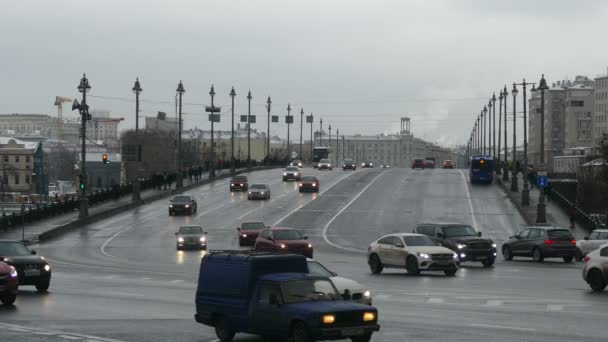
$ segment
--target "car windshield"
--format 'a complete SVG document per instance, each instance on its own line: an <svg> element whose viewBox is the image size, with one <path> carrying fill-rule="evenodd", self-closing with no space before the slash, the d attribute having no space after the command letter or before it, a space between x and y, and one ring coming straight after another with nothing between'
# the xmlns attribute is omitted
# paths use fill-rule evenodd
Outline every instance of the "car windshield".
<svg viewBox="0 0 608 342"><path fill-rule="evenodd" d="M310 273L314 275L326 277L333 277L334 275L322 265L318 262L316 261L310 260L307 262L309 274Z"/></svg>
<svg viewBox="0 0 608 342"><path fill-rule="evenodd" d="M246 222L241 224L241 229L246 230L254 230L267 228L263 222Z"/></svg>
<svg viewBox="0 0 608 342"><path fill-rule="evenodd" d="M568 230L564 229L556 229L554 230L548 230L548 237L553 238L573 238L573 237L572 233Z"/></svg>
<svg viewBox="0 0 608 342"><path fill-rule="evenodd" d="M330 160L328 159L322 159L321 158L320 163L330 163Z"/></svg>
<svg viewBox="0 0 608 342"><path fill-rule="evenodd" d="M234 183L247 182L247 178L243 177L233 177L231 181Z"/></svg>
<svg viewBox="0 0 608 342"><path fill-rule="evenodd" d="M185 227L180 227L179 233L182 234L202 234L203 232L202 227L198 226L183 226Z"/></svg>
<svg viewBox="0 0 608 342"><path fill-rule="evenodd" d="M286 171L298 171L300 170L296 167L288 167L287 166Z"/></svg>
<svg viewBox="0 0 608 342"><path fill-rule="evenodd" d="M304 177L303 176L302 181L307 182L316 182L317 180L316 178L312 177Z"/></svg>
<svg viewBox="0 0 608 342"><path fill-rule="evenodd" d="M298 164L302 162L299 160L294 160L293 159L292 164Z"/></svg>
<svg viewBox="0 0 608 342"><path fill-rule="evenodd" d="M447 226L441 227L442 232L444 233L447 238L453 237L468 236L477 236L477 233L475 229L469 226L465 225L455 225L453 226Z"/></svg>
<svg viewBox="0 0 608 342"><path fill-rule="evenodd" d="M23 244L16 242L0 242L0 256L27 256L31 255L31 253Z"/></svg>
<svg viewBox="0 0 608 342"><path fill-rule="evenodd" d="M346 159L345 158L344 163L353 163L355 162L351 159Z"/></svg>
<svg viewBox="0 0 608 342"><path fill-rule="evenodd" d="M249 188L254 189L266 189L266 186L262 184L254 184Z"/></svg>
<svg viewBox="0 0 608 342"><path fill-rule="evenodd" d="M321 279L307 279L303 280L296 280L284 282L282 287L284 299L286 303L294 303L321 300L334 300L339 298L339 294L333 284L329 280Z"/></svg>
<svg viewBox="0 0 608 342"><path fill-rule="evenodd" d="M436 246L432 239L431 239L427 236L404 236L405 244L408 246L416 247L417 246Z"/></svg>
<svg viewBox="0 0 608 342"><path fill-rule="evenodd" d="M173 202L188 202L192 199L188 196L175 196L173 200Z"/></svg>
<svg viewBox="0 0 608 342"><path fill-rule="evenodd" d="M423 162L423 160L421 159L415 159L414 162L419 163Z"/></svg>
<svg viewBox="0 0 608 342"><path fill-rule="evenodd" d="M274 231L273 232L273 236L275 240L301 240L305 239L303 237L298 231L294 230L276 230Z"/></svg>

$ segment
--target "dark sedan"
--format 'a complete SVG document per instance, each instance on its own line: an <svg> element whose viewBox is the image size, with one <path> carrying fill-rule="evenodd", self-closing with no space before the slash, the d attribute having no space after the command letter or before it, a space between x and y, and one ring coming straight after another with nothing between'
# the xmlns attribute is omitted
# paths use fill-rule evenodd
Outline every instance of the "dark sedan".
<svg viewBox="0 0 608 342"><path fill-rule="evenodd" d="M266 184L252 184L248 192L248 200L259 199L268 200L271 198L271 194L270 187Z"/></svg>
<svg viewBox="0 0 608 342"><path fill-rule="evenodd" d="M4 240L0 240L0 259L16 269L18 278L19 285L34 285L39 292L43 292L47 291L50 285L51 275L51 267L44 257L36 255L36 251L30 251L22 242Z"/></svg>
<svg viewBox="0 0 608 342"><path fill-rule="evenodd" d="M352 170L356 170L356 164L354 160L350 159L345 159L342 164L342 168L344 171L348 169Z"/></svg>
<svg viewBox="0 0 608 342"><path fill-rule="evenodd" d="M236 227L239 234L239 246L253 246L261 230L269 227L266 226L264 222L243 222L240 227Z"/></svg>
<svg viewBox="0 0 608 342"><path fill-rule="evenodd" d="M374 164L372 162L368 161L364 162L361 165L362 168L373 168L374 166Z"/></svg>
<svg viewBox="0 0 608 342"><path fill-rule="evenodd" d="M232 177L230 184L230 192L237 191L247 191L248 189L248 180L246 176L234 176L236 177Z"/></svg>
<svg viewBox="0 0 608 342"><path fill-rule="evenodd" d="M313 258L313 245L307 240L307 236L302 235L296 230L288 228L269 228L261 231L255 242L254 250L259 251L263 251L280 252L301 254L309 258Z"/></svg>
<svg viewBox="0 0 608 342"><path fill-rule="evenodd" d="M18 291L18 275L16 269L12 266L0 261L0 300L3 305L11 305L15 302Z"/></svg>
<svg viewBox="0 0 608 342"><path fill-rule="evenodd" d="M541 226L539 227L530 227L513 236L506 242L502 245L502 252L505 260L512 260L514 256L532 257L534 261L541 262L546 258L561 258L567 263L571 263L577 252L576 241L571 232L567 229L550 226Z"/></svg>
<svg viewBox="0 0 608 342"><path fill-rule="evenodd" d="M310 176L308 177L303 177L299 184L299 192L303 192L307 191L314 192L318 192L320 187L319 181L316 177Z"/></svg>
<svg viewBox="0 0 608 342"><path fill-rule="evenodd" d="M169 216L179 213L185 213L191 215L197 212L197 203L195 199L191 196L187 195L180 195L175 197L170 201L169 208Z"/></svg>

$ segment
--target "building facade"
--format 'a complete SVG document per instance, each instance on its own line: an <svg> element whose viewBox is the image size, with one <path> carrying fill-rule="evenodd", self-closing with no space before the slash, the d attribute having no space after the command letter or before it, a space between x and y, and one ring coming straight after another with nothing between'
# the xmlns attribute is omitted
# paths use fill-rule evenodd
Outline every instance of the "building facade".
<svg viewBox="0 0 608 342"><path fill-rule="evenodd" d="M602 143L603 136L608 133L608 72L607 74L599 76L595 79L595 107L594 130L594 137L595 145L598 146Z"/></svg>
<svg viewBox="0 0 608 342"><path fill-rule="evenodd" d="M8 137L0 137L0 184L3 202L8 197L9 200L14 199L16 195L21 195L37 193L42 186L39 181L43 179L43 171L41 167L42 157L42 149L39 143L23 141Z"/></svg>
<svg viewBox="0 0 608 342"><path fill-rule="evenodd" d="M168 131L177 132L177 124L178 120L175 118L168 117L165 112L158 112L156 117L145 117L145 129L154 130Z"/></svg>
<svg viewBox="0 0 608 342"><path fill-rule="evenodd" d="M102 110L91 110L89 113L91 114L92 120L87 122L86 128L87 136L90 140L98 141L102 142L103 145L111 147L115 147L119 145L118 126L122 118L114 118L110 117L110 111Z"/></svg>

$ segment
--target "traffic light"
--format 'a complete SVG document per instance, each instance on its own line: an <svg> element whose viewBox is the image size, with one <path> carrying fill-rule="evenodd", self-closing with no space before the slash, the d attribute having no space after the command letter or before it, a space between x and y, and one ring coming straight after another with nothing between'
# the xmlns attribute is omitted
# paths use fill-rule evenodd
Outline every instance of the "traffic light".
<svg viewBox="0 0 608 342"><path fill-rule="evenodd" d="M83 174L79 175L79 189L81 190L85 190L85 183L83 175L81 175Z"/></svg>
<svg viewBox="0 0 608 342"><path fill-rule="evenodd" d="M103 155L102 153L102 160L104 164L105 164L109 163L108 156L105 152Z"/></svg>

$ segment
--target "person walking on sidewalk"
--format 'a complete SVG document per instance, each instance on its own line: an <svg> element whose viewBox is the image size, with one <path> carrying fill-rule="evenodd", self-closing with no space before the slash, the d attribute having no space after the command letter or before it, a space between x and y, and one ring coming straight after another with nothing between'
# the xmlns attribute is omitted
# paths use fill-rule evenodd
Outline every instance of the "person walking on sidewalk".
<svg viewBox="0 0 608 342"><path fill-rule="evenodd" d="M575 221L577 212L576 205L574 204L572 204L568 212L570 219L570 228L573 230L575 227Z"/></svg>

